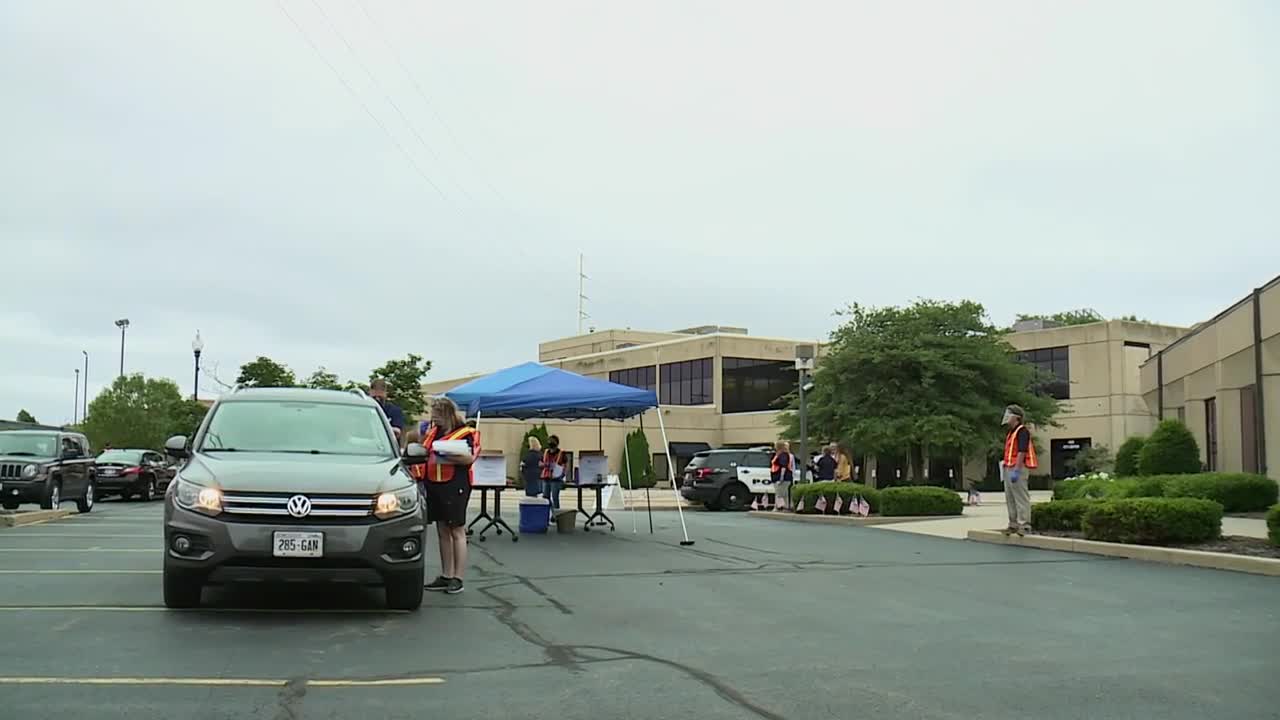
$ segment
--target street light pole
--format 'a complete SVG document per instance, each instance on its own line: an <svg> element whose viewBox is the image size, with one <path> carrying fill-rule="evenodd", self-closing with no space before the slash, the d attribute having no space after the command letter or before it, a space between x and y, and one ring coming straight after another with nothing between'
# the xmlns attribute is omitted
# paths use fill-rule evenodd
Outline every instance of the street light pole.
<svg viewBox="0 0 1280 720"><path fill-rule="evenodd" d="M119 376L122 377L124 369L125 339L125 332L131 323L126 317L115 321L115 325L121 330L120 364Z"/></svg>
<svg viewBox="0 0 1280 720"><path fill-rule="evenodd" d="M814 347L810 345L797 345L795 349L796 361L796 369L798 373L800 408L800 452L801 456L799 466L799 483L807 482L807 468L809 460L808 446L807 413L807 406L806 393L809 385L808 372L814 368Z"/></svg>
<svg viewBox="0 0 1280 720"><path fill-rule="evenodd" d="M89 356L87 351L81 350L84 357L84 383L83 406L83 411L81 414L81 419L87 419L87 406L88 384L88 368Z"/></svg>
<svg viewBox="0 0 1280 720"><path fill-rule="evenodd" d="M80 368L75 368L75 395L73 403L73 420L72 425L76 425L78 421L78 412L80 405Z"/></svg>
<svg viewBox="0 0 1280 720"><path fill-rule="evenodd" d="M198 330L191 344L194 358L193 400L198 401L198 384L199 376L200 358L204 345L203 341Z"/></svg>

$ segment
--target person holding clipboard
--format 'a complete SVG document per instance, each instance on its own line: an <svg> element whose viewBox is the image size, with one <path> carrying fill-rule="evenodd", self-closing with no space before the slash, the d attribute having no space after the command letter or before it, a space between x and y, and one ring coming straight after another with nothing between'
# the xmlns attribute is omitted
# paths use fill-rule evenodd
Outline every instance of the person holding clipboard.
<svg viewBox="0 0 1280 720"><path fill-rule="evenodd" d="M430 407L430 423L422 437L422 444L429 454L424 469L421 486L427 501L428 521L436 523L441 563L441 575L425 586L425 590L455 594L463 591L463 575L467 556L466 517L472 482L472 467L481 450L478 431L467 425L452 400L442 397L432 400Z"/></svg>

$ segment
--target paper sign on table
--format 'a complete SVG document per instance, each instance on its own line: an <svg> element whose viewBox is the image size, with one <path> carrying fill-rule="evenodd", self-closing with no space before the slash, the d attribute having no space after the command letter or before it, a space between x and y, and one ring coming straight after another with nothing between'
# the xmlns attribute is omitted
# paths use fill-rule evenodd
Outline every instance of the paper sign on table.
<svg viewBox="0 0 1280 720"><path fill-rule="evenodd" d="M506 471L506 461L504 456L499 454L483 455L477 459L473 466L473 485L477 487L502 487L507 484Z"/></svg>

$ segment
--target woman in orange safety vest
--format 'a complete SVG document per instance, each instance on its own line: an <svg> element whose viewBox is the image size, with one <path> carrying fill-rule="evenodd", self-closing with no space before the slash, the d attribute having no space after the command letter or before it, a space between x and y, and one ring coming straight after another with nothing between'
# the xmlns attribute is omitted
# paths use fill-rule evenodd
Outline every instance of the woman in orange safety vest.
<svg viewBox="0 0 1280 720"><path fill-rule="evenodd" d="M466 517L472 482L472 466L481 451L478 431L466 424L453 401L444 396L432 401L430 408L431 423L423 434L422 445L429 451L420 485L427 500L428 521L436 524L440 545L441 575L424 587L428 590L455 594L463 590L463 574L467 558ZM466 443L467 450L457 454L437 450L432 446L439 441L461 441Z"/></svg>

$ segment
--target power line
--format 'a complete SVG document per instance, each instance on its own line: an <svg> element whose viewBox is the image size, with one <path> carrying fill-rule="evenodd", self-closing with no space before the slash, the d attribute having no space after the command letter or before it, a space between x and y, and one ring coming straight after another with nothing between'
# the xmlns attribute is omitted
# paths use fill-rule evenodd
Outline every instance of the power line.
<svg viewBox="0 0 1280 720"><path fill-rule="evenodd" d="M401 69L409 79L417 93L437 121L444 129L455 149L471 164L483 170L481 166L459 141L449 125L438 111L436 105L430 98L422 87L414 73L409 69L399 51L391 41L382 26L369 11L365 0L357 0L363 13L374 27L379 37L390 51ZM493 194L505 205L509 205L503 195L488 179L482 171L481 179Z"/></svg>
<svg viewBox="0 0 1280 720"><path fill-rule="evenodd" d="M446 169L452 180L465 198L471 199L464 186L458 181L456 176L448 165L423 137L388 91L384 88L375 75L361 58L359 54L326 12L318 0L311 0L335 35L340 39L358 66L363 70L375 87L394 110L420 144L435 161Z"/></svg>
<svg viewBox="0 0 1280 720"><path fill-rule="evenodd" d="M355 90L328 59L324 55L303 27L288 11L281 0L276 0L277 6L295 27L309 46L378 127L384 132L395 147L406 159L418 175L427 183L447 202L451 202L449 198L435 182L427 175L399 141L395 137L381 120L375 115Z"/></svg>

